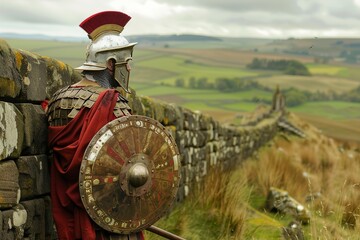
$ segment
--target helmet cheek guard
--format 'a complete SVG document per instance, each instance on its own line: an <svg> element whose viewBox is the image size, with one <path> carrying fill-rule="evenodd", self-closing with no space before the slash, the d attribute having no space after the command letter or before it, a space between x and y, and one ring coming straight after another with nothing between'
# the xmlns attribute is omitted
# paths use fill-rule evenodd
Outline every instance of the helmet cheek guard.
<svg viewBox="0 0 360 240"><path fill-rule="evenodd" d="M126 63L122 63L118 64L118 63L115 64L114 77L115 79L119 84L126 92L130 93L130 92L128 88L130 74L130 70L128 66L128 65L127 61Z"/></svg>
<svg viewBox="0 0 360 240"><path fill-rule="evenodd" d="M137 43L129 43L126 38L120 35L124 27L131 18L131 17L121 12L111 11L105 11L93 15L83 21L80 25L88 34L91 41L87 49L86 60L81 67L74 68L77 70L99 71L107 69L107 62L110 58L115 60L115 78L119 85L128 92L129 76L130 74L127 65L128 60L132 58L133 48Z"/></svg>

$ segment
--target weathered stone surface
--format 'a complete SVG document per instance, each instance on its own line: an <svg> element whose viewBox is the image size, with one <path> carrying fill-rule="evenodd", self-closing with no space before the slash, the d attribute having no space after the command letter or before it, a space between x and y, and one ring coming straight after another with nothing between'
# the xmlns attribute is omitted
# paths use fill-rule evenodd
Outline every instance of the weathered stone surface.
<svg viewBox="0 0 360 240"><path fill-rule="evenodd" d="M53 240L57 239L57 237L56 228L54 224L53 217L51 209L51 200L49 196L45 196L47 197L44 197L45 209L45 235L47 240Z"/></svg>
<svg viewBox="0 0 360 240"><path fill-rule="evenodd" d="M208 161L202 160L204 161L200 161L199 167L199 171L200 177L203 177L207 175L208 171Z"/></svg>
<svg viewBox="0 0 360 240"><path fill-rule="evenodd" d="M142 103L140 98L136 96L132 95L130 96L132 97L128 98L129 102L129 106L130 106L132 110L132 114L137 115L144 115L145 113L145 109Z"/></svg>
<svg viewBox="0 0 360 240"><path fill-rule="evenodd" d="M21 82L21 74L17 71L16 66L15 56L12 50L9 46L6 41L0 39L0 97L7 97L14 98L18 96L21 90L22 85Z"/></svg>
<svg viewBox="0 0 360 240"><path fill-rule="evenodd" d="M18 202L19 204L20 194L20 190L18 181L19 175L18 170L14 161L10 160L6 161L4 161L0 162L0 208L5 208L15 206Z"/></svg>
<svg viewBox="0 0 360 240"><path fill-rule="evenodd" d="M38 155L46 152L46 134L42 134L46 126L46 120L39 105L25 104L17 104L17 109L13 104L0 102L0 159L16 158L17 168L13 161L4 161L0 162L0 206L11 207L17 204L20 198L19 184L22 191L21 197L29 215L26 222L25 234L21 235L21 228L15 228L10 216L14 213L5 213L7 219L0 218L0 223L8 224L6 228L0 224L0 229L5 229L4 234L0 235L0 239L13 239L17 237L27 239L42 239L45 234L45 239L56 239L55 231L52 219L50 197L46 197L41 201L31 199L49 194L48 162L46 155ZM181 164L181 180L177 200L182 201L211 169L231 169L238 159L243 159L251 155L277 132L277 122L280 116L275 114L262 120L257 118L256 125L248 126L244 125L239 128L222 125L211 117L173 104L169 104L145 97L139 97L134 90L132 94L126 94L134 114L145 115L160 121L175 137L180 151ZM10 49L5 43L0 41L0 96L15 102L26 100L38 102L51 96L55 91L64 86L80 80L81 76L66 64L52 59L39 56L23 51ZM45 233L38 229L39 225L45 225ZM40 202L44 202L45 211L43 210ZM43 217L46 224L39 223ZM24 134L24 124L27 131L25 135ZM18 158L22 149L22 157ZM17 166L20 172L19 176Z"/></svg>
<svg viewBox="0 0 360 240"><path fill-rule="evenodd" d="M21 190L21 199L29 199L41 195L48 194L50 191L50 178L48 169L48 160L47 155L39 155L35 156L21 156L16 162L18 168L19 174L19 183Z"/></svg>
<svg viewBox="0 0 360 240"><path fill-rule="evenodd" d="M0 212L0 239L4 239L2 238L3 234L3 215L1 211Z"/></svg>
<svg viewBox="0 0 360 240"><path fill-rule="evenodd" d="M46 57L42 57L42 60L44 60L47 68L47 72L46 93L46 99L50 99L53 94L59 89L65 86L70 85L76 82L81 80L81 78L82 78L80 73L76 71L68 65L60 61Z"/></svg>
<svg viewBox="0 0 360 240"><path fill-rule="evenodd" d="M139 98L141 102L144 107L144 115L151 118L155 118L155 116L154 103L152 99L148 97L139 97Z"/></svg>
<svg viewBox="0 0 360 240"><path fill-rule="evenodd" d="M266 202L266 209L269 211L273 211L291 215L291 216L295 217L295 219L303 224L305 224L309 223L310 219L310 212L301 204L291 197L290 197L286 191L272 187L271 186Z"/></svg>
<svg viewBox="0 0 360 240"><path fill-rule="evenodd" d="M164 124L167 125L175 125L178 117L177 116L176 108L173 106L175 105L167 104L165 105L164 106Z"/></svg>
<svg viewBox="0 0 360 240"><path fill-rule="evenodd" d="M23 144L24 134L24 127L23 116L19 110L13 104L5 102L0 102L0 160L10 157L15 158L19 156L21 152Z"/></svg>
<svg viewBox="0 0 360 240"><path fill-rule="evenodd" d="M15 104L20 111L24 117L24 130L25 128L24 135L24 143L23 148L22 155L31 155L42 154L46 153L47 149L47 120L44 111L40 105L36 105L28 103L21 104Z"/></svg>
<svg viewBox="0 0 360 240"><path fill-rule="evenodd" d="M27 220L27 213L24 207L20 204L19 204L12 209L8 210L2 212L3 217L2 226L2 235L0 239L5 240L24 239L24 230L25 224Z"/></svg>
<svg viewBox="0 0 360 240"><path fill-rule="evenodd" d="M154 106L153 104L154 110L154 119L158 121L162 124L165 125L167 124L167 120L165 120L165 110L166 106L165 103L164 103L160 101L154 101Z"/></svg>
<svg viewBox="0 0 360 240"><path fill-rule="evenodd" d="M194 131L194 134L192 138L192 146L199 147L204 146L206 142L207 138L206 140L206 135L201 131Z"/></svg>
<svg viewBox="0 0 360 240"><path fill-rule="evenodd" d="M185 196L185 189L183 185L180 185L178 189L178 190L176 198L177 203L178 202L182 202L184 200Z"/></svg>
<svg viewBox="0 0 360 240"><path fill-rule="evenodd" d="M169 104L173 106L175 111L176 117L176 122L175 124L177 131L180 131L184 130L184 121L183 108L179 106L173 104Z"/></svg>
<svg viewBox="0 0 360 240"><path fill-rule="evenodd" d="M199 113L199 122L200 130L210 130L214 128L213 123L214 120L209 116L201 113L200 115Z"/></svg>
<svg viewBox="0 0 360 240"><path fill-rule="evenodd" d="M36 199L32 200L21 202L21 206L22 204L27 213L27 217L26 221L24 225L24 237L30 239L44 240L45 239L45 232L46 228L45 223L45 204L44 199Z"/></svg>
<svg viewBox="0 0 360 240"><path fill-rule="evenodd" d="M14 50L16 57L16 63L17 69L20 73L22 77L22 88L21 93L19 99L23 100L34 101L43 101L46 97L46 89L47 71L45 63L40 56L33 53L22 50Z"/></svg>
<svg viewBox="0 0 360 240"><path fill-rule="evenodd" d="M189 130L200 130L200 126L199 121L200 114L193 112L187 109L185 109L183 110L184 120L184 129Z"/></svg>

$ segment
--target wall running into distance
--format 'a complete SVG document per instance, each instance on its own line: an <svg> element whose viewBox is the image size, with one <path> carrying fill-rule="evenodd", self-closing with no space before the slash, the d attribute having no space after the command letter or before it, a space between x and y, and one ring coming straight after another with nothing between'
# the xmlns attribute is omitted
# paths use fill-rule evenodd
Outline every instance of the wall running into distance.
<svg viewBox="0 0 360 240"><path fill-rule="evenodd" d="M11 48L6 41L0 39L0 239L56 239L50 207L52 202L49 196L50 188L49 166L51 162L48 152L47 143L47 121L40 102L48 98L59 88L73 83L80 80L80 75L69 66L59 61L21 50ZM138 96L134 93L128 97L134 114L143 115L156 119L166 127L174 136L181 155L181 181L176 201L181 202L192 190L195 183L201 181L213 167L225 170L233 167L248 157L272 138L277 132L277 123L282 113L275 111L269 112L250 124L235 128L221 125L211 117L198 112L194 112L176 105L164 103L151 98Z"/></svg>

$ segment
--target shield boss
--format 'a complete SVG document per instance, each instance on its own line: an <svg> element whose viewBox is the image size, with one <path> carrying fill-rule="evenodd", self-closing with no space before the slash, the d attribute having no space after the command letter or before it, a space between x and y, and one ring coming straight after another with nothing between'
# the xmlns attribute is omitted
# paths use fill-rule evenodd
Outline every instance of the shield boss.
<svg viewBox="0 0 360 240"><path fill-rule="evenodd" d="M144 116L131 115L113 120L100 129L90 142L84 154L79 177L79 185L81 198L86 210L92 219L102 228L115 233L126 234L139 231L148 227L157 221L168 211L176 196L180 177L180 162L179 151L173 138L169 133L159 122Z"/></svg>

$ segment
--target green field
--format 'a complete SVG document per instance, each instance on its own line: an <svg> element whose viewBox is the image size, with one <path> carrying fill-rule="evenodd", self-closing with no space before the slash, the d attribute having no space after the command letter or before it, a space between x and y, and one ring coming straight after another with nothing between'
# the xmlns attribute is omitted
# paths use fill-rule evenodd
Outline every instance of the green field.
<svg viewBox="0 0 360 240"><path fill-rule="evenodd" d="M210 82L214 82L218 78L250 78L273 90L278 86L282 89L293 87L299 89L314 92L318 91L325 92L331 91L341 93L355 88L360 85L360 69L354 65L339 64L335 62L324 64L315 63L313 57L308 56L277 54L269 48L264 52L249 50L257 45L249 40L238 42L232 38L222 42L178 42L168 43L166 48L161 44L139 44L135 47L130 86L140 95L148 96L168 102L172 102L194 110L198 110L209 113L220 121L229 121L240 113L253 111L259 104L251 100L255 98L269 102L272 98L272 93L260 90L254 90L226 93L215 90L205 90L174 87L176 79L183 78L187 83L190 78L200 79L205 78ZM81 65L84 61L87 42L69 42L9 39L7 41L11 47L23 49L45 56L51 57L64 62L73 67ZM289 109L300 115L312 115L307 119L311 122L322 122L325 126L327 121L343 121L360 119L360 104L345 102L313 102ZM304 62L313 76L295 76L285 75L280 72L248 69L246 67L255 57L273 59L292 59ZM314 43L311 41L297 41L298 47L303 47ZM338 128L345 125L329 124ZM271 41L258 41L263 44ZM321 121L316 120L317 115Z"/></svg>
<svg viewBox="0 0 360 240"><path fill-rule="evenodd" d="M360 119L360 104L358 103L343 102L335 101L329 101L325 102L312 102L306 103L300 106L291 108L293 112L305 113L309 115L319 115L326 118L332 119L347 120L356 119Z"/></svg>
<svg viewBox="0 0 360 240"><path fill-rule="evenodd" d="M278 85L283 89L291 88L292 87L297 89L302 90L313 92L325 92L333 91L338 93L342 93L350 90L360 86L360 82L353 80L344 78L340 78L331 76L319 76L315 75L311 76L298 76L283 75L279 76L264 77L258 78L256 80L263 85L268 86L274 88ZM332 69L332 67L329 68Z"/></svg>

